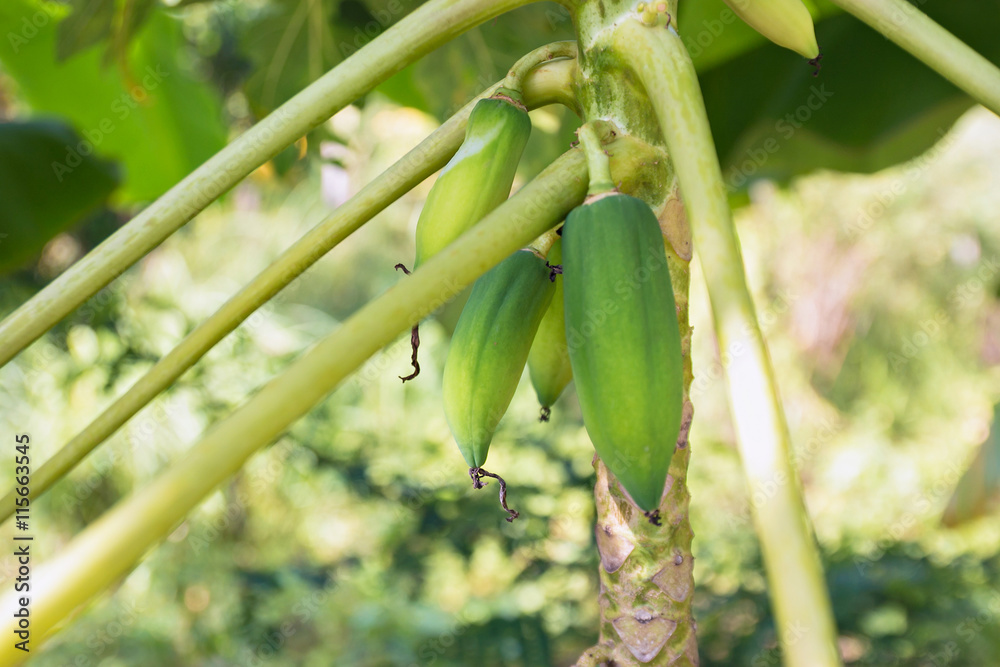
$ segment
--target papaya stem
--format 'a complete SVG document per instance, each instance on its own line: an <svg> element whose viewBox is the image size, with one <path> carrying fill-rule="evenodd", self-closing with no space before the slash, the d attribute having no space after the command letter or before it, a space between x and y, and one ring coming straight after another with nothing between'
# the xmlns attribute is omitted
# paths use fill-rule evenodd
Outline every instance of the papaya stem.
<svg viewBox="0 0 1000 667"><path fill-rule="evenodd" d="M1000 69L910 3L903 0L831 0L835 4L873 28L920 60L996 114L1000 116Z"/></svg>
<svg viewBox="0 0 1000 667"><path fill-rule="evenodd" d="M610 664L609 659L611 658L612 652L608 646L602 643L590 648L582 654L573 667L596 667Z"/></svg>
<svg viewBox="0 0 1000 667"><path fill-rule="evenodd" d="M209 159L0 323L0 367L7 362L92 295L98 292L226 191L332 115L414 61L476 25L535 0L429 0L267 116Z"/></svg>
<svg viewBox="0 0 1000 667"><path fill-rule="evenodd" d="M257 309L328 252L387 206L444 166L462 143L470 114L478 101L493 94L501 85L495 84L466 105L402 158L381 174L288 249L269 267L256 277L161 359L124 394L40 467L32 476L31 499L40 496L122 425L196 363L199 359ZM555 103L566 104L573 101L571 86L576 70L576 60L549 63L533 70L525 81L525 98L530 108ZM14 513L16 497L12 489L0 501L0 524Z"/></svg>

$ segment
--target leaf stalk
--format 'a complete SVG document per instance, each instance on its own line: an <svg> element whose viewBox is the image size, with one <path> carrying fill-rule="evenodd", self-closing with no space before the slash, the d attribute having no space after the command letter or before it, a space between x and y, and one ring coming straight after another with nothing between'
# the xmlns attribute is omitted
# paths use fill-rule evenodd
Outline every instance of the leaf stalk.
<svg viewBox="0 0 1000 667"><path fill-rule="evenodd" d="M132 494L74 538L58 555L37 569L33 593L32 630L43 640L61 620L127 573L151 547L168 535L181 520L223 481L236 472L257 449L274 440L376 352L502 260L562 220L584 197L586 189L586 164L581 150L571 149L459 239L374 301L370 302L271 381L231 415L214 426L186 455L144 488ZM16 596L11 592L0 603L4 616L3 631L9 635L15 627ZM0 645L0 665L18 664L25 656L9 642Z"/></svg>
<svg viewBox="0 0 1000 667"><path fill-rule="evenodd" d="M791 463L791 441L773 369L746 282L744 266L699 85L692 61L674 27L652 28L631 17L616 27L614 40L634 70L653 103L678 179L694 243L706 280L719 347L734 360L725 369L728 395L743 465L751 493L766 487L765 501L751 505L762 549L785 664L800 667L838 667L837 636L818 551L803 501L798 476Z"/></svg>

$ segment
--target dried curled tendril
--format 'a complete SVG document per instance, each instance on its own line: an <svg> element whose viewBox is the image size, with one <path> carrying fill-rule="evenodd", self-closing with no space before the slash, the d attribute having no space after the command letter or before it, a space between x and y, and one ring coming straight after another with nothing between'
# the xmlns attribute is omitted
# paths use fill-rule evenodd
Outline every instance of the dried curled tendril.
<svg viewBox="0 0 1000 667"><path fill-rule="evenodd" d="M506 517L507 522L511 522L520 516L518 512L509 508L506 501L506 483L503 478L480 467L469 468L469 475L473 482L473 488L480 489L487 486L487 482L482 481L482 477L490 477L499 481L499 499L503 508L510 516Z"/></svg>
<svg viewBox="0 0 1000 667"><path fill-rule="evenodd" d="M814 77L818 77L821 69L821 61L823 57L823 53L819 53L815 58L809 60L808 64L816 68L815 69L812 75Z"/></svg>
<svg viewBox="0 0 1000 667"><path fill-rule="evenodd" d="M563 274L563 265L553 265L546 261L546 267L550 269L549 278L551 282L555 282L556 276Z"/></svg>
<svg viewBox="0 0 1000 667"><path fill-rule="evenodd" d="M419 324L415 324L411 330L411 363L414 370L410 375L404 376L399 376L402 382L404 383L417 377L420 372L420 367L418 361L418 351L420 343L419 332ZM402 270L407 276L411 273L404 264L400 263L395 265L395 270Z"/></svg>

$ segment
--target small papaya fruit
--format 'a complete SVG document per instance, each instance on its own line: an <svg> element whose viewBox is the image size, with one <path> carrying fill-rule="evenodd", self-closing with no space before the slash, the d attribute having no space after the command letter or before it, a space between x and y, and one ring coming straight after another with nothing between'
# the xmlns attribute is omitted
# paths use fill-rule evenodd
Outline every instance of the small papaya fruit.
<svg viewBox="0 0 1000 667"><path fill-rule="evenodd" d="M495 430L509 405L525 366L532 341L555 290L546 261L531 249L516 252L477 280L457 324L445 363L442 388L445 414L456 443L470 468L477 469L484 465Z"/></svg>
<svg viewBox="0 0 1000 667"><path fill-rule="evenodd" d="M416 233L416 267L451 243L505 200L509 195L520 159L531 131L530 119L518 93L510 89L502 88L491 97L479 101L471 112L463 145L443 169L431 189L417 222Z"/></svg>
<svg viewBox="0 0 1000 667"><path fill-rule="evenodd" d="M561 266L562 258L561 239L557 239L551 247L547 259L555 286L553 298L540 323L528 356L528 365L531 382L541 406L540 421L548 421L551 407L560 396L573 377L566 337L565 316L562 277L553 269Z"/></svg>

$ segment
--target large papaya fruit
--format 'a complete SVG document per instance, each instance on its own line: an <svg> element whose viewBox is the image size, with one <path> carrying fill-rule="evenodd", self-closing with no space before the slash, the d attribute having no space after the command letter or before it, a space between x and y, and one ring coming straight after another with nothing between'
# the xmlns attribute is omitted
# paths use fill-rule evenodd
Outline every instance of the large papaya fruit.
<svg viewBox="0 0 1000 667"><path fill-rule="evenodd" d="M456 326L444 368L442 392L446 417L457 444L470 469L479 469L485 463L492 437L512 398L524 368L533 338L555 290L546 261L531 249L516 252L478 279Z"/></svg>
<svg viewBox="0 0 1000 667"><path fill-rule="evenodd" d="M592 196L569 214L563 229L562 246L566 334L571 364L584 422L597 453L640 508L650 513L658 507L679 433L683 391L682 359L677 315L661 231L650 206L638 199L613 191Z"/></svg>

